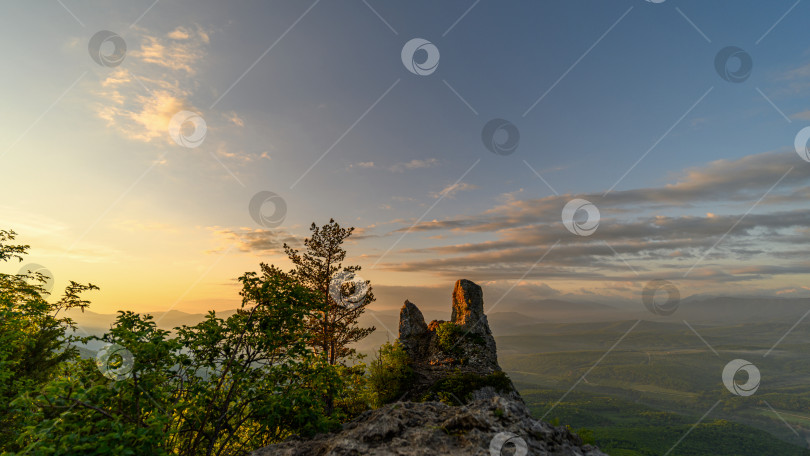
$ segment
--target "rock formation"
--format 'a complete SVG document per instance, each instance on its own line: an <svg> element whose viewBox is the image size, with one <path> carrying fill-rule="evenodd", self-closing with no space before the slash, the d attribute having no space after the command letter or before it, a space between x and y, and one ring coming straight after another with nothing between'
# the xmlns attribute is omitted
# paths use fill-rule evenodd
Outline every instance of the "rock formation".
<svg viewBox="0 0 810 456"><path fill-rule="evenodd" d="M400 312L399 341L410 358L414 376L412 385L403 398L411 400L452 400L457 403L463 403L469 400L491 397L495 394L512 395L514 388L502 372L497 360L497 349L484 310L483 294L481 287L469 280L463 279L456 282L452 296L452 312L450 321L438 320L426 325L422 312L412 303L406 300ZM447 382L456 379L475 388L465 392L467 397L441 397L437 394ZM520 397L514 393L515 400ZM458 396L456 388L454 394Z"/></svg>
<svg viewBox="0 0 810 456"><path fill-rule="evenodd" d="M308 439L295 438L255 451L254 456L280 455L284 456L425 455L513 455L606 456L596 448L585 444L565 427L557 427L533 418L516 389L498 364L495 343L484 312L482 287L468 280L458 280L453 291L451 320L426 323L422 313L413 303L406 301L400 312L399 341L409 357L414 374L401 401L364 413L342 427L341 431Z"/></svg>
<svg viewBox="0 0 810 456"><path fill-rule="evenodd" d="M555 427L531 417L526 407L520 402L501 397L480 400L464 406L452 406L435 402L416 403L410 402L399 402L363 413L337 433L319 435L312 439L295 438L254 452L252 456L357 456L361 455L384 456L422 456L426 455L463 456L475 455L482 456L500 455L531 456L549 455L558 456L607 456L591 445L583 445L580 439L563 426Z"/></svg>

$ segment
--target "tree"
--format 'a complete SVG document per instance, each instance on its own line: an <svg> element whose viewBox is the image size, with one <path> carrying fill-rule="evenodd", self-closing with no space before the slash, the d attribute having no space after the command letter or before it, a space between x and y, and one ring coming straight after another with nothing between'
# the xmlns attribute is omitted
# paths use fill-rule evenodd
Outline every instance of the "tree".
<svg viewBox="0 0 810 456"><path fill-rule="evenodd" d="M368 305L375 300L369 281L365 281L356 274L362 268L357 265L343 267L341 263L346 258L346 251L343 247L343 242L352 235L354 228L343 228L331 218L329 223L320 227L313 223L310 228L312 236L304 240L305 250L303 254L285 243L284 250L295 267L290 273L304 285L320 294L324 306L319 319L312 319L310 323L314 336L311 342L314 349L327 359L328 363L334 365L354 355L356 351L350 345L363 339L374 331L374 327L364 328L358 327L358 319Z"/></svg>
<svg viewBox="0 0 810 456"><path fill-rule="evenodd" d="M121 311L111 330L99 339L115 348L121 359L113 360L113 356L77 361L36 394L25 394L13 404L24 413L28 426L24 427L25 451L34 454L141 454L199 456L236 456L279 441L295 433L307 435L331 430L338 423L324 413L319 401L326 389L340 383L336 368L314 355L307 343L309 339L305 316L317 306L313 292L279 270L263 265L264 274L247 273L238 279L242 282L242 308L226 319L218 318L213 311L200 324L175 328L175 338L169 331L158 329L151 316Z"/></svg>
<svg viewBox="0 0 810 456"><path fill-rule="evenodd" d="M20 443L14 441L25 423L20 412L9 405L17 396L39 390L61 373L67 363L78 358L78 350L74 344L77 339L71 332L77 328L73 321L60 312L73 308L84 309L89 303L80 297L81 292L98 289L93 284L84 285L71 281L61 299L51 303L45 298L48 294L44 287L47 279L39 272L12 275L0 273L0 448L15 449ZM29 245L8 245L17 236L14 231L0 230L0 261L22 260L28 249Z"/></svg>

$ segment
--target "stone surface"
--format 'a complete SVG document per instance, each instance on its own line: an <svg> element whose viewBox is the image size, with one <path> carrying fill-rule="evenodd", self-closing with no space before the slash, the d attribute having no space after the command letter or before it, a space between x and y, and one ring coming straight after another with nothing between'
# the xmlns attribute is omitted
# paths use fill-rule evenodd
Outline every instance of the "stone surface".
<svg viewBox="0 0 810 456"><path fill-rule="evenodd" d="M421 312L414 304L407 300L406 300L400 312L400 317L399 330L400 338L404 338L408 339L420 336L427 331L427 325Z"/></svg>
<svg viewBox="0 0 810 456"><path fill-rule="evenodd" d="M463 279L456 282L452 295L452 310L450 323L457 325L451 338L445 337L445 342L449 339L452 343L443 345L440 335L440 327L448 323L443 320L433 321L423 329L424 319L415 304L407 300L400 311L400 328L399 341L409 356L414 373L414 381L405 398L412 400L424 399L432 386L442 379L454 374L465 373L486 376L502 370L497 361L497 351L495 342L484 311L483 293L480 286L469 280ZM474 397L485 397L480 392ZM509 394L509 391L500 391L501 394ZM460 403L466 399L461 397Z"/></svg>
<svg viewBox="0 0 810 456"><path fill-rule="evenodd" d="M601 451L582 442L563 426L557 427L532 418L520 395L498 365L496 346L484 312L483 292L480 286L468 280L459 280L453 289L451 321L433 321L428 324L415 304L407 300L400 311L399 340L409 357L414 374L403 398L407 401L393 403L378 409L365 412L336 432L307 439L294 438L256 451L252 455L313 456L396 455L405 456L438 455L516 455L604 456ZM446 384L448 380L455 380L453 391L459 392L457 387L475 384L462 399L436 388ZM495 385L480 385L481 379L499 378ZM514 448L509 443L500 452L499 445L508 440L519 445ZM434 399L453 402L461 405L452 406ZM513 451L522 444L527 452Z"/></svg>
<svg viewBox="0 0 810 456"><path fill-rule="evenodd" d="M453 292L452 299L452 310L451 321L469 330L479 330L484 327L488 328L483 307L483 293L481 287L473 282L466 279L461 279L456 282Z"/></svg>
<svg viewBox="0 0 810 456"><path fill-rule="evenodd" d="M401 401L363 414L343 427L341 432L321 435L309 440L293 439L253 452L253 456L327 456L384 455L414 456L433 455L455 456L511 454L511 444L504 445L501 453L498 443L509 437L506 433L517 435L510 440L519 446L524 441L528 456L550 455L561 456L605 456L597 448L582 444L581 440L563 426L554 427L549 424L532 418L527 407L521 402L499 396L456 407L434 402L417 403Z"/></svg>

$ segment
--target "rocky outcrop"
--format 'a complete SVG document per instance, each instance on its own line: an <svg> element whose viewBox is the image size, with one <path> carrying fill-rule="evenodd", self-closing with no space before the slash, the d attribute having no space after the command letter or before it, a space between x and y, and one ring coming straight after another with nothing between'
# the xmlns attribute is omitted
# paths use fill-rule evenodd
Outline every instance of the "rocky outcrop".
<svg viewBox="0 0 810 456"><path fill-rule="evenodd" d="M484 312L483 292L480 286L468 280L459 280L453 289L451 320L426 323L422 312L408 300L400 309L399 342L408 355L414 374L401 400L378 409L365 412L344 426L341 431L308 439L295 438L253 452L253 456L326 456L391 455L410 456L433 455L515 455L606 456L596 448L585 444L565 427L557 427L533 418L514 386L498 364L495 342Z"/></svg>
<svg viewBox="0 0 810 456"><path fill-rule="evenodd" d="M480 286L469 280L463 279L456 282L452 295L451 321L438 320L426 325L421 312L412 302L406 300L400 312L400 328L399 341L410 358L414 376L411 386L403 398L410 400L441 400L464 403L470 400L491 397L497 394L510 395L515 399L519 399L510 381L506 378L498 364L496 345L484 311L483 293ZM464 397L459 397L458 388L452 388L451 396L437 394L455 380L471 387L463 392Z"/></svg>
<svg viewBox="0 0 810 456"><path fill-rule="evenodd" d="M488 328L488 324L483 309L483 293L481 287L473 282L466 279L461 279L456 282L453 292L452 299L452 313L451 318L453 322L468 329L480 328L484 327ZM482 326L477 324L483 322Z"/></svg>
<svg viewBox="0 0 810 456"><path fill-rule="evenodd" d="M399 327L400 341L408 340L409 341L422 336L427 330L427 325L421 312L414 304L407 300L406 300L400 312L400 320Z"/></svg>
<svg viewBox="0 0 810 456"><path fill-rule="evenodd" d="M442 403L430 402L425 403L399 402L366 412L344 426L340 433L320 435L310 440L294 439L256 451L253 456L350 456L363 455L386 456L421 456L425 455L464 456L474 455L485 456L496 455L537 456L541 455L568 456L606 456L596 448L582 444L581 440L563 426L555 427L531 417L527 408L522 403L502 397L493 397L462 406L450 406Z"/></svg>

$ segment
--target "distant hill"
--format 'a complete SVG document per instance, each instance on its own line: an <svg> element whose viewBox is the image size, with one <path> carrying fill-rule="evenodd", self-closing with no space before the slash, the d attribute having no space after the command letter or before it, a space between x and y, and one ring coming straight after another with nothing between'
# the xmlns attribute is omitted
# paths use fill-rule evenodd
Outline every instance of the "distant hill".
<svg viewBox="0 0 810 456"><path fill-rule="evenodd" d="M67 313L79 326L79 334L87 333L91 335L100 335L109 330L119 314L116 313L106 314L102 313L98 313L88 310L83 311L76 309L71 309ZM144 312L152 315L159 328L169 330L184 325L193 325L202 321L206 316L206 314L198 313L188 313L176 310L170 310L166 312ZM217 312L217 317L226 318L236 312L236 309Z"/></svg>
<svg viewBox="0 0 810 456"><path fill-rule="evenodd" d="M672 315L663 317L651 314L639 303L636 310L621 309L607 305L585 301L550 299L512 303L487 310L489 323L496 338L501 338L501 342L508 351L523 352L533 344L554 334L573 332L591 332L611 322L619 324L641 319L673 324L683 330L682 319L694 324L722 324L776 322L795 322L810 310L810 299L782 298L700 297L682 300L677 311ZM394 341L399 335L399 309L382 311L367 310L358 320L361 327L375 326L378 330L355 346L359 352L369 354L386 341ZM80 334L100 335L107 331L115 320L117 314L105 314L88 311L71 310L68 314L80 325ZM171 329L178 326L195 324L205 319L205 314L171 311L152 313L161 329ZM235 309L216 313L221 317L226 318L235 313ZM449 320L450 315L438 315L438 318ZM777 325L777 330L782 330L784 325ZM544 339L545 344L552 342ZM579 336L571 335L572 339Z"/></svg>
<svg viewBox="0 0 810 456"><path fill-rule="evenodd" d="M712 297L708 298L688 299L682 301L676 315L682 319L711 322L727 322L731 321L744 322L751 322L797 318L810 311L810 299L788 298L755 298L733 297Z"/></svg>

